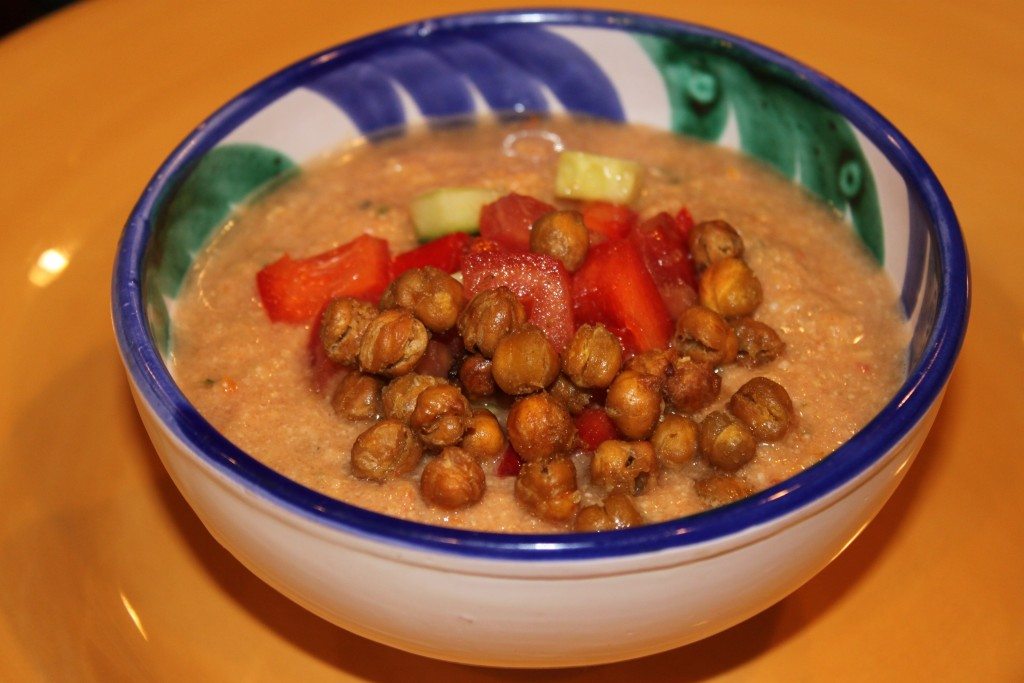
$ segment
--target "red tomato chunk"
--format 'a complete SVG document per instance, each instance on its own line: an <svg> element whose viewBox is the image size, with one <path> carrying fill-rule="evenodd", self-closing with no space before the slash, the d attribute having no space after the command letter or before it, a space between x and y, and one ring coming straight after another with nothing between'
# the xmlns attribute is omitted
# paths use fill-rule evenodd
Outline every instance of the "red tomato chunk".
<svg viewBox="0 0 1024 683"><path fill-rule="evenodd" d="M348 243L323 253L303 259L293 259L286 254L257 273L257 285L261 301L271 320L275 322L304 323L312 321L330 299L336 296L348 296L376 301L389 283L391 265L387 241L376 237L362 235Z"/></svg>
<svg viewBox="0 0 1024 683"><path fill-rule="evenodd" d="M529 251L530 237L530 230L533 222L541 216L554 210L553 206L529 196L510 193L483 207L480 214L480 232L482 237L496 242L509 249L517 251Z"/></svg>
<svg viewBox="0 0 1024 683"><path fill-rule="evenodd" d="M575 274L573 281L573 310L577 324L603 324L618 336L626 352L637 352L667 347L673 327L669 313L637 247L629 239L607 241L592 248L585 262Z"/></svg>
<svg viewBox="0 0 1024 683"><path fill-rule="evenodd" d="M505 285L518 296L527 312L527 320L542 330L559 352L566 348L575 330L573 317L572 286L568 272L560 262L548 255L528 252L511 252L488 240L479 240L467 251L462 263L463 283L468 301L479 292Z"/></svg>
<svg viewBox="0 0 1024 683"><path fill-rule="evenodd" d="M395 257L392 269L392 277L396 278L407 270L429 266L435 267L448 273L453 273L459 270L463 254L468 247L472 239L468 234L459 232L446 235Z"/></svg>

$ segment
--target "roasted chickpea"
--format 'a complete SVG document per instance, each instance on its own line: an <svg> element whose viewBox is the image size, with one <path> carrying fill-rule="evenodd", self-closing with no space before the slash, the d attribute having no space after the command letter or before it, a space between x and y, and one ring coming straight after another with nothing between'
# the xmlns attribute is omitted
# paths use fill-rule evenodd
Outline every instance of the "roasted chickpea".
<svg viewBox="0 0 1024 683"><path fill-rule="evenodd" d="M541 392L518 399L512 406L508 414L506 425L510 443L524 461L533 461L542 460L570 450L575 439L575 428L571 417L567 411L547 393Z"/></svg>
<svg viewBox="0 0 1024 683"><path fill-rule="evenodd" d="M502 338L497 344L493 354L492 365L492 375L496 384L505 392L512 395L528 394L542 389L551 384L558 376L560 363L557 351L541 330L533 325L524 325L518 330Z"/></svg>
<svg viewBox="0 0 1024 683"><path fill-rule="evenodd" d="M409 310L432 332L441 333L451 329L456 323L465 303L462 284L437 267L427 266L405 271L390 284L382 296L380 304L382 309L387 309L400 307Z"/></svg>
<svg viewBox="0 0 1024 683"><path fill-rule="evenodd" d="M715 467L730 472L735 471L752 459L756 453L756 444L753 436L747 427L723 411L714 411L706 416L699 426L699 444L702 455Z"/></svg>
<svg viewBox="0 0 1024 683"><path fill-rule="evenodd" d="M673 366L678 354L674 349L653 349L637 354L625 364L625 369L639 372L664 379L671 374Z"/></svg>
<svg viewBox="0 0 1024 683"><path fill-rule="evenodd" d="M609 494L602 505L591 505L584 508L577 515L574 526L576 531L589 532L599 532L640 526L644 525L644 519L633 504L629 496L620 492L614 492Z"/></svg>
<svg viewBox="0 0 1024 683"><path fill-rule="evenodd" d="M410 428L397 420L385 419L374 424L357 437L351 451L351 467L354 475L360 478L381 482L397 477L414 469L419 462L422 455L422 447L419 440Z"/></svg>
<svg viewBox="0 0 1024 683"><path fill-rule="evenodd" d="M367 302L348 297L336 297L330 301L325 309L320 321L319 336L327 357L337 363L352 367L356 365L361 341L366 329L377 314L376 308Z"/></svg>
<svg viewBox="0 0 1024 683"><path fill-rule="evenodd" d="M634 495L641 495L646 489L650 479L657 471L657 463L652 445L646 441L633 441L607 440L598 445L591 462L591 482L610 491L619 491Z"/></svg>
<svg viewBox="0 0 1024 683"><path fill-rule="evenodd" d="M679 355L716 366L728 364L735 359L738 349L738 341L732 329L721 315L703 306L693 306L686 310L678 319L672 345Z"/></svg>
<svg viewBox="0 0 1024 683"><path fill-rule="evenodd" d="M455 359L452 350L449 345L442 342L437 339L431 338L427 344L423 355L411 371L418 374L424 374L446 379L450 376Z"/></svg>
<svg viewBox="0 0 1024 683"><path fill-rule="evenodd" d="M360 366L364 371L393 377L408 373L414 368L425 352L429 336L423 324L408 311L403 309L391 309L380 312L369 324L361 340L358 357Z"/></svg>
<svg viewBox="0 0 1024 683"><path fill-rule="evenodd" d="M622 434L631 439L645 439L651 434L661 415L662 403L660 382L658 378L642 373L627 370L620 373L612 383L608 390L605 402L606 411Z"/></svg>
<svg viewBox="0 0 1024 683"><path fill-rule="evenodd" d="M415 408L409 419L409 426L413 428L425 443L432 446L449 446L458 443L469 423L471 413L467 399L458 388L450 384L440 384L424 389L418 396Z"/></svg>
<svg viewBox="0 0 1024 683"><path fill-rule="evenodd" d="M697 454L698 448L698 426L696 422L687 416L669 413L663 419L656 428L651 438L651 442L655 455L660 462L672 465L685 465L691 462Z"/></svg>
<svg viewBox="0 0 1024 683"><path fill-rule="evenodd" d="M795 420L795 411L789 394L781 385L765 377L755 377L744 384L734 393L729 402L729 410L749 428L755 439L759 441L776 441L782 438Z"/></svg>
<svg viewBox="0 0 1024 683"><path fill-rule="evenodd" d="M491 359L499 340L518 329L526 322L526 313L524 307L514 293L506 287L501 286L478 293L466 306L458 318L458 328L467 351L471 353L479 353Z"/></svg>
<svg viewBox="0 0 1024 683"><path fill-rule="evenodd" d="M516 479L514 490L516 499L533 515L552 522L566 522L572 519L576 514L581 497L577 487L575 466L569 457L558 457L550 460L524 462Z"/></svg>
<svg viewBox="0 0 1024 683"><path fill-rule="evenodd" d="M592 401L592 397L590 393L579 388L570 380L564 375L560 375L549 388L548 391L551 397L560 404L572 415L577 415L585 409Z"/></svg>
<svg viewBox="0 0 1024 683"><path fill-rule="evenodd" d="M721 379L711 364L695 361L688 357L682 357L675 362L672 375L664 382L663 393L668 403L674 411L690 414L709 406L719 395L721 386Z"/></svg>
<svg viewBox="0 0 1024 683"><path fill-rule="evenodd" d="M577 329L562 359L562 369L577 386L584 388L604 388L609 386L619 371L622 363L622 350L617 338L601 324L595 325L584 324Z"/></svg>
<svg viewBox="0 0 1024 683"><path fill-rule="evenodd" d="M331 405L338 416L351 421L374 420L379 419L383 411L381 397L383 383L376 377L353 371L344 376L336 388L331 398Z"/></svg>
<svg viewBox="0 0 1024 683"><path fill-rule="evenodd" d="M695 491L704 503L712 507L717 507L737 501L752 494L754 490L733 475L714 474L709 477L695 481Z"/></svg>
<svg viewBox="0 0 1024 683"><path fill-rule="evenodd" d="M450 446L443 449L439 455L429 460L421 473L420 484L421 495L430 504L447 509L457 509L469 506L477 502L483 497L486 487L486 476L479 462L471 455L461 448Z"/></svg>
<svg viewBox="0 0 1024 683"><path fill-rule="evenodd" d="M459 369L458 377L467 396L472 399L477 399L493 395L496 390L496 385L492 375L492 361L479 354L473 354L464 359Z"/></svg>
<svg viewBox="0 0 1024 683"><path fill-rule="evenodd" d="M717 312L725 317L748 316L753 314L762 301L762 289L760 281L746 263L739 259L730 257L715 261L702 274L699 284L699 298L701 305Z"/></svg>
<svg viewBox="0 0 1024 683"><path fill-rule="evenodd" d="M504 454L507 446L507 441L504 433L496 417L489 411L485 409L477 409L473 414L464 433L461 444L462 449L481 461L488 461L495 460Z"/></svg>
<svg viewBox="0 0 1024 683"><path fill-rule="evenodd" d="M395 378L385 386L382 392L382 405L384 416L391 419L407 422L415 409L418 397L426 388L444 384L444 380L434 376L411 373Z"/></svg>
<svg viewBox="0 0 1024 683"><path fill-rule="evenodd" d="M589 234L580 212L573 210L559 210L545 214L533 222L530 234L530 251L547 254L557 259L570 271L575 271L585 260L589 244Z"/></svg>
<svg viewBox="0 0 1024 683"><path fill-rule="evenodd" d="M745 316L734 323L733 328L738 340L738 351L736 361L745 367L750 368L761 366L771 362L780 356L785 349L785 345L775 330L766 324Z"/></svg>
<svg viewBox="0 0 1024 683"><path fill-rule="evenodd" d="M724 258L741 258L744 250L743 241L735 229L728 222L721 220L713 220L700 223L694 226L689 235L689 250L698 271L702 271L715 262Z"/></svg>

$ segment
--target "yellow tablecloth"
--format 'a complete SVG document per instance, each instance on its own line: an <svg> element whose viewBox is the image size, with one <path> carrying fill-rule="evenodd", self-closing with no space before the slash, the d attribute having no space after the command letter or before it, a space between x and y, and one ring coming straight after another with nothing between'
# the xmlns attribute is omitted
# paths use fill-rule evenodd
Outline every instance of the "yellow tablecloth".
<svg viewBox="0 0 1024 683"><path fill-rule="evenodd" d="M747 36L817 67L864 97L904 131L934 167L957 208L969 245L975 284L972 326L936 425L906 481L873 524L837 561L783 603L714 638L655 657L583 671L499 672L429 661L365 641L315 618L262 584L211 539L161 470L132 407L113 342L108 310L108 285L115 242L130 208L158 163L195 124L226 99L280 66L322 48L387 26L437 13L498 7L505 3L453 1L395 3L96 1L73 6L0 41L0 444L0 680L254 680L507 680L1024 680L1024 458L1021 453L1024 400L1024 240L1021 165L1024 58L1019 39L1024 3L1004 2L638 2L629 8L701 23Z"/></svg>

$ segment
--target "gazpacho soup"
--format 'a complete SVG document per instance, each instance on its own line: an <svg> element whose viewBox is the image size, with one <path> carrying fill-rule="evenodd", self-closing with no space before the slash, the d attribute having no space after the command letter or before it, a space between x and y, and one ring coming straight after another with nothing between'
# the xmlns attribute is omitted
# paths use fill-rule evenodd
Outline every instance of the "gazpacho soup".
<svg viewBox="0 0 1024 683"><path fill-rule="evenodd" d="M424 523L501 532L605 531L668 520L739 500L811 466L848 439L880 410L905 378L907 334L889 279L837 213L761 163L720 147L652 129L583 119L553 118L449 126L367 141L336 151L238 209L195 259L174 313L172 371L187 397L216 429L265 464L307 487L360 507Z"/></svg>

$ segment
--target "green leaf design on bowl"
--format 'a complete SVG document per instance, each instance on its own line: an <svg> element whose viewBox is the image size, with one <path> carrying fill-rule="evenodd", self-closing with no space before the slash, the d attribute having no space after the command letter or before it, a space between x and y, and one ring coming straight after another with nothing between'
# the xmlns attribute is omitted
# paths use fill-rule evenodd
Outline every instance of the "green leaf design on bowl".
<svg viewBox="0 0 1024 683"><path fill-rule="evenodd" d="M163 204L152 247L148 255L144 288L152 333L162 353L166 353L170 344L168 302L175 298L196 255L210 237L238 205L258 194L265 193L298 172L298 167L290 158L276 150L253 144L227 144L212 149L190 170L184 180Z"/></svg>
<svg viewBox="0 0 1024 683"><path fill-rule="evenodd" d="M872 172L849 123L835 111L806 92L791 78L781 78L775 73L757 68L755 59L746 63L715 51L711 47L660 36L641 35L636 38L660 72L666 86L672 114L672 130L716 143L723 137L731 113L734 118L742 151L771 165L849 217L862 241L880 264L884 262L884 235L878 196Z"/></svg>

